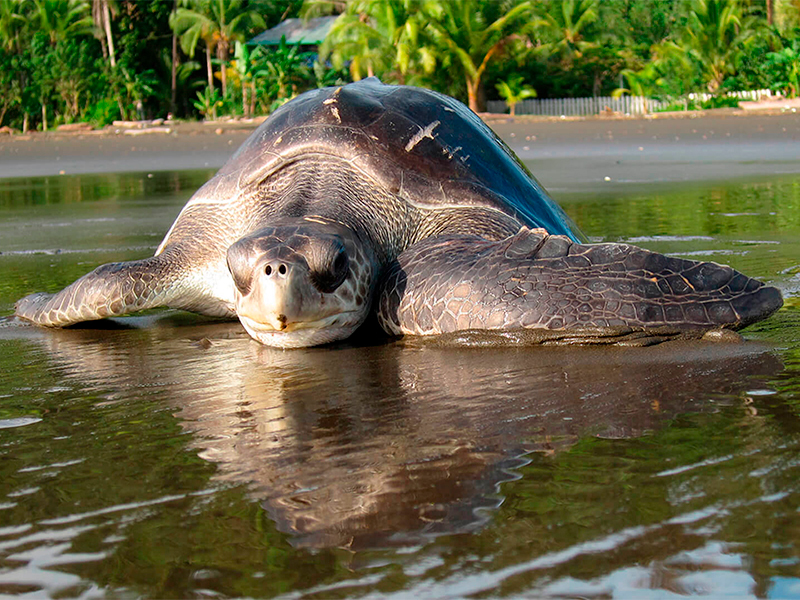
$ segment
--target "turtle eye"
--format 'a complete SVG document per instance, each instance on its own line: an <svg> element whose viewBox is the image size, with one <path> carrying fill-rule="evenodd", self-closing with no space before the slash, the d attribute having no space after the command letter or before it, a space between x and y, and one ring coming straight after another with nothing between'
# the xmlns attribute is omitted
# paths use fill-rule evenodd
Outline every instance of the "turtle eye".
<svg viewBox="0 0 800 600"><path fill-rule="evenodd" d="M336 257L334 262L333 269L335 274L339 274L348 267L348 259L346 251L342 250Z"/></svg>
<svg viewBox="0 0 800 600"><path fill-rule="evenodd" d="M324 293L333 293L345 280L349 271L349 259L346 250L340 240L336 240L319 251L312 253L309 257L310 274L312 282L317 289Z"/></svg>
<svg viewBox="0 0 800 600"><path fill-rule="evenodd" d="M273 270L271 265L266 265L265 269L265 273L268 277L269 276L271 275Z"/></svg>

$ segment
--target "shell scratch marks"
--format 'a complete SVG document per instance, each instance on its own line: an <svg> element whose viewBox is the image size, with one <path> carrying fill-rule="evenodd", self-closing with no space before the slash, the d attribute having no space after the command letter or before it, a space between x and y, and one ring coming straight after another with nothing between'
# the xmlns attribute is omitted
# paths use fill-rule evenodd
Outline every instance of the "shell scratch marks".
<svg viewBox="0 0 800 600"><path fill-rule="evenodd" d="M341 88L337 88L332 97L329 98L323 101L323 105L334 105L330 106L331 112L336 119L339 124L341 124L342 120L340 116L338 108L336 105L338 99L337 97L338 93Z"/></svg>
<svg viewBox="0 0 800 600"><path fill-rule="evenodd" d="M454 148L452 148L448 146L444 146L442 149L443 154L447 155L449 160L452 160L455 154L462 150L462 146L458 146Z"/></svg>
<svg viewBox="0 0 800 600"><path fill-rule="evenodd" d="M434 139L433 131L440 123L439 119L431 123L423 129L421 128L409 141L405 147L405 151L409 152L420 142L425 138Z"/></svg>

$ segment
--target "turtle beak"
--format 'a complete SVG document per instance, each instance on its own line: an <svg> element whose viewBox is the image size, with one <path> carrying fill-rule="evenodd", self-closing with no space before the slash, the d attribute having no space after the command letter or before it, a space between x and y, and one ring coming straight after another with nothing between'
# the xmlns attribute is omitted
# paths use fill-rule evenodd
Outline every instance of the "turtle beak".
<svg viewBox="0 0 800 600"><path fill-rule="evenodd" d="M298 262L276 259L262 261L255 266L253 280L248 294L242 294L237 306L237 311L239 315L273 329L277 332L291 331L294 325L307 320L306 307L318 306L323 298L310 282L308 268Z"/></svg>

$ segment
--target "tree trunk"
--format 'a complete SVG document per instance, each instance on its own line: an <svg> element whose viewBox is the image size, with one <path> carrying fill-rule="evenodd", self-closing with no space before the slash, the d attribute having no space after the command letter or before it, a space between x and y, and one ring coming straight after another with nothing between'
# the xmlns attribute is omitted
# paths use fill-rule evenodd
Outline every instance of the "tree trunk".
<svg viewBox="0 0 800 600"><path fill-rule="evenodd" d="M467 82L468 102L469 107L473 112L478 113L480 110L478 104L478 89L479 81L474 81L467 77L466 84Z"/></svg>
<svg viewBox="0 0 800 600"><path fill-rule="evenodd" d="M110 63L112 68L115 68L116 64L115 57L115 48L114 46L111 28L111 20L108 2L103 2L104 21L104 25L109 53Z"/></svg>
<svg viewBox="0 0 800 600"><path fill-rule="evenodd" d="M227 52L222 50L219 57L220 59L220 68L222 88L222 94L223 98L227 98Z"/></svg>
<svg viewBox="0 0 800 600"><path fill-rule="evenodd" d="M178 59L177 46L177 36L173 31L172 42L172 54L171 77L171 89L170 112L174 117L177 111L176 99L177 97L177 63Z"/></svg>
<svg viewBox="0 0 800 600"><path fill-rule="evenodd" d="M212 65L211 58L211 48L207 43L206 46L207 71L207 73L209 90L214 90L213 75Z"/></svg>
<svg viewBox="0 0 800 600"><path fill-rule="evenodd" d="M42 104L42 115L43 131L47 131L48 126L47 121L47 116L46 105L43 101Z"/></svg>
<svg viewBox="0 0 800 600"><path fill-rule="evenodd" d="M23 123L23 133L28 133L29 129L29 115L27 111L24 112Z"/></svg>
<svg viewBox="0 0 800 600"><path fill-rule="evenodd" d="M102 54L104 59L108 59L108 54L107 43L105 39L101 36L99 38L101 45Z"/></svg>
<svg viewBox="0 0 800 600"><path fill-rule="evenodd" d="M770 27L774 25L774 0L766 0L767 19L767 23Z"/></svg>

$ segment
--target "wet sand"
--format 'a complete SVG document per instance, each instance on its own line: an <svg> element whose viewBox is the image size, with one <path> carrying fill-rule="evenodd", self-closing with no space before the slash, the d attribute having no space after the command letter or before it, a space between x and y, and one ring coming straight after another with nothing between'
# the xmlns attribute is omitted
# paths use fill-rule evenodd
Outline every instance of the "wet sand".
<svg viewBox="0 0 800 600"><path fill-rule="evenodd" d="M616 190L657 183L728 180L739 178L769 177L800 173L800 114L788 112L784 114L753 114L740 111L711 111L680 116L630 119L534 122L521 120L489 123L551 192L595 189L599 186Z"/></svg>
<svg viewBox="0 0 800 600"><path fill-rule="evenodd" d="M489 116L487 122L529 166L539 180L553 192L592 189L602 186L610 189L627 188L643 184L769 176L800 173L800 113L754 114L739 111L709 111L651 118L611 118L559 119ZM171 126L170 133L125 134L121 129L87 133L46 133L0 137L0 178L103 172L137 171L142 172L220 167L255 128L254 124L228 123L181 123Z"/></svg>

